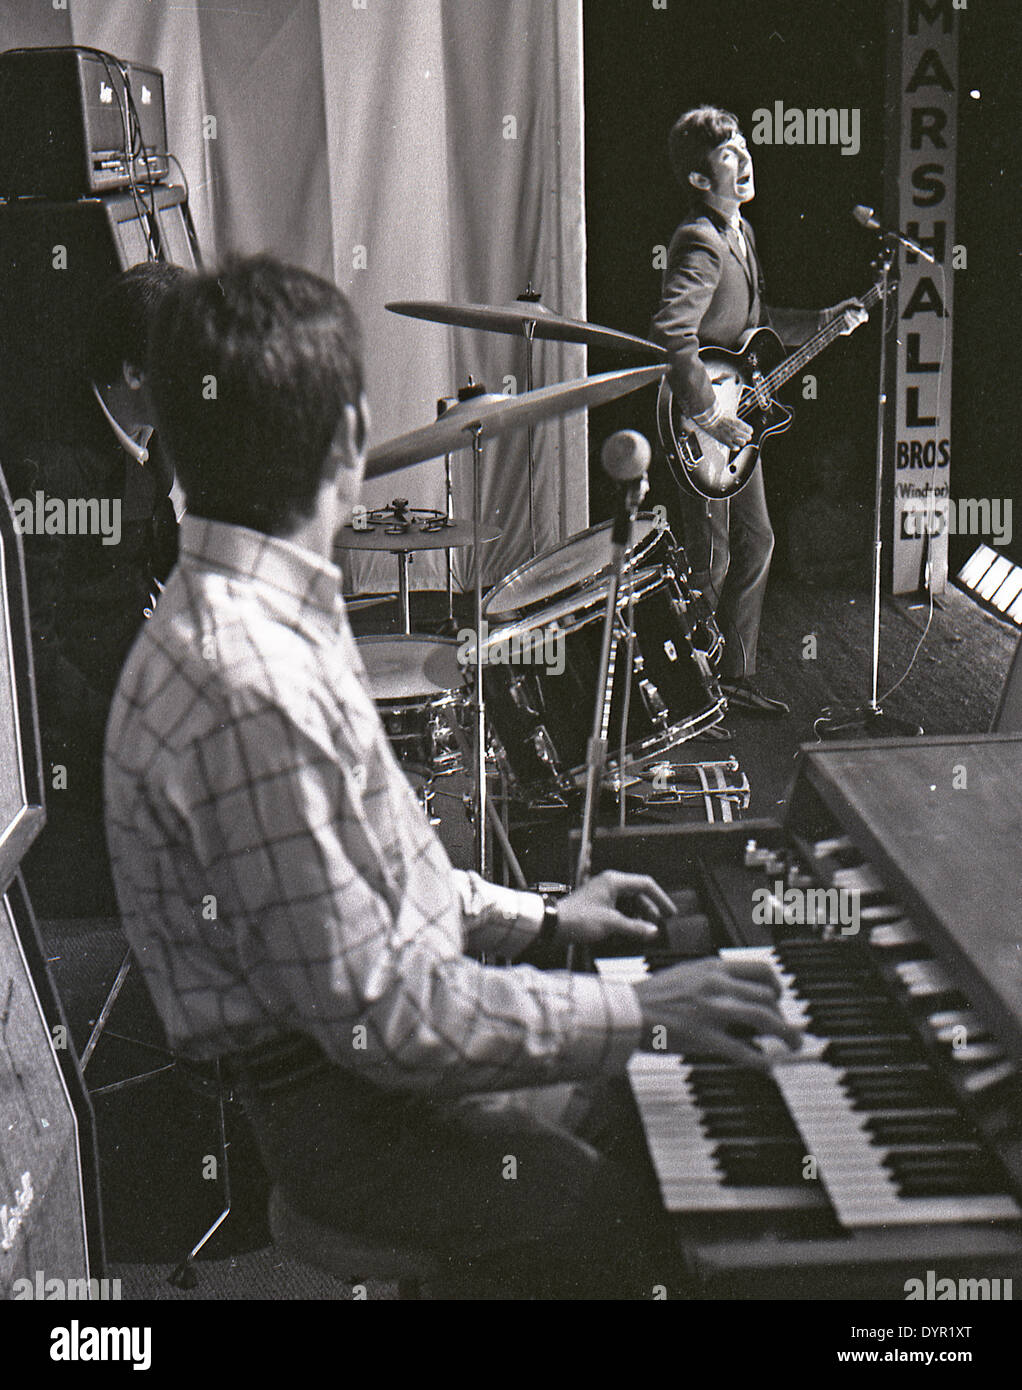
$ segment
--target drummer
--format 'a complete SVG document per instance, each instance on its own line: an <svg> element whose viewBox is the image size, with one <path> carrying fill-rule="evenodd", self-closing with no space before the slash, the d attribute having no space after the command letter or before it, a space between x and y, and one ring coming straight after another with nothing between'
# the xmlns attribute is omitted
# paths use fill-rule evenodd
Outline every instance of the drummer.
<svg viewBox="0 0 1022 1390"><path fill-rule="evenodd" d="M645 943L672 902L649 877L606 872L554 905L453 869L397 764L368 693L331 558L334 537L359 497L368 433L357 320L339 290L305 271L262 257L230 260L220 270L187 277L171 291L155 325L150 377L160 426L188 499L179 562L121 677L107 733L107 827L122 918L175 1051L196 1059L223 1058L249 1111L271 1178L306 1217L362 1240L433 1251L453 1290L509 1296L647 1296L664 1271L650 1265L655 1207L597 1140L596 1081L616 1096L625 1063L635 1048L694 1049L757 1066L761 1054L736 1035L773 1034L798 1043L776 1007L777 985L766 969L703 960L661 972L636 986L522 966L484 967L463 953L470 945L511 959L538 941L593 943L613 931Z"/></svg>

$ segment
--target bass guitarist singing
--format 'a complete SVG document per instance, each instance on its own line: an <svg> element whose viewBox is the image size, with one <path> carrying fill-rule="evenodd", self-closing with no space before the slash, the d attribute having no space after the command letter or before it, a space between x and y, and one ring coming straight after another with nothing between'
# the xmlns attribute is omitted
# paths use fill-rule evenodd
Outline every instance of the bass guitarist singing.
<svg viewBox="0 0 1022 1390"><path fill-rule="evenodd" d="M735 115L708 105L685 112L673 126L668 142L672 170L693 203L670 242L659 309L653 321L652 336L669 350L669 386L685 415L715 440L733 450L747 444L753 433L749 423L718 399L699 351L702 346L735 349L748 329L768 323L787 346L797 346L840 315L844 317L843 333L849 333L868 317L859 300L850 299L821 312L775 309L764 304L762 278L752 230L740 210L755 194L752 160ZM766 504L761 464L757 461L748 482L733 496L714 501L680 489L684 540L695 583L709 600L726 641L720 669L721 684L732 707L767 718L788 714L788 706L761 693L753 683L761 614L774 539Z"/></svg>

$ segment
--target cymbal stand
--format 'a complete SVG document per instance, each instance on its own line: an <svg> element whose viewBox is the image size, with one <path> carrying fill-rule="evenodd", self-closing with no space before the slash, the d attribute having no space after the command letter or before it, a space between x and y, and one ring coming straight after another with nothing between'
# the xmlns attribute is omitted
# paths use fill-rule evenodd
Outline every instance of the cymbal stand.
<svg viewBox="0 0 1022 1390"><path fill-rule="evenodd" d="M527 428L528 492L529 510L530 558L535 558L537 551L535 521L535 427L530 423ZM534 345L536 324L536 320L527 320L521 325L526 344L526 391L531 392L534 387ZM539 303L541 298L540 292L533 289L530 278L525 292L518 296L518 302Z"/></svg>
<svg viewBox="0 0 1022 1390"><path fill-rule="evenodd" d="M456 630L453 607L453 551L448 547L445 554L447 608L446 629L449 635L455 635ZM452 522L454 515L453 505L452 456L450 452L444 455L445 472L445 514L448 522ZM437 419L442 418L452 406L457 403L458 397L449 398L439 398L437 402Z"/></svg>
<svg viewBox="0 0 1022 1390"><path fill-rule="evenodd" d="M487 869L487 806L485 712L483 682L483 620L482 579L483 557L481 541L482 515L482 426L477 423L471 427L473 472L474 596L475 662L473 711L474 719L475 835L475 857L477 871L485 877Z"/></svg>
<svg viewBox="0 0 1022 1390"><path fill-rule="evenodd" d="M449 548L445 551L446 563L447 622L449 629L453 631L454 625L453 598L453 551ZM452 456L449 452L445 457L445 513L449 522L453 520Z"/></svg>

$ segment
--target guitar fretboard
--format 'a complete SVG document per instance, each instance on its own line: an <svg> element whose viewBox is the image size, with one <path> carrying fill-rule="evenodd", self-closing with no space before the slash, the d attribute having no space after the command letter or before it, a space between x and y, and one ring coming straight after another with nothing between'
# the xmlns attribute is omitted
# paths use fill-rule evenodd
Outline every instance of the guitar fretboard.
<svg viewBox="0 0 1022 1390"><path fill-rule="evenodd" d="M792 376L840 336L843 328L843 315L839 315L770 372L754 389L754 397L738 409L737 414L741 419L747 411L760 409L760 403L755 397L764 394L770 396ZM882 282L877 282L861 297L861 305L869 312L882 298Z"/></svg>

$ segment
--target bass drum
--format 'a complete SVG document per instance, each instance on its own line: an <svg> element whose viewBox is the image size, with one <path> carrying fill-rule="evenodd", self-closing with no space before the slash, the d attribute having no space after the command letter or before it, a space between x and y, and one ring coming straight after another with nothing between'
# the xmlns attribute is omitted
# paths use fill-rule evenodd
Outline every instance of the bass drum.
<svg viewBox="0 0 1022 1390"><path fill-rule="evenodd" d="M612 522L604 522L574 536L524 563L491 590L483 604L483 614L490 628L515 623L539 613L555 602L579 596L607 579L612 563L611 542ZM690 641L715 665L723 649L723 641L709 605L690 582L690 571L682 551L662 517L648 512L637 515L632 527L632 542L625 558L625 575L641 567L658 567L664 576L672 576L689 617Z"/></svg>
<svg viewBox="0 0 1022 1390"><path fill-rule="evenodd" d="M395 636L367 636L355 639L367 674L369 693L377 707L395 755L407 772L429 779L461 770L462 763L451 722L465 698L463 670L457 658L458 641L399 634Z"/></svg>
<svg viewBox="0 0 1022 1390"><path fill-rule="evenodd" d="M484 647L484 686L490 723L499 738L511 776L527 793L571 789L584 778L587 748L598 681L603 624L608 584L594 584L525 618L491 631ZM673 574L656 565L631 573L622 583L618 609L621 634L612 651L614 666L610 710L608 768L613 771L618 765L622 719L626 718L625 761L634 765L645 762L694 737L721 720L726 706L706 655L691 642L689 609ZM626 681L628 631L634 635L631 680Z"/></svg>

